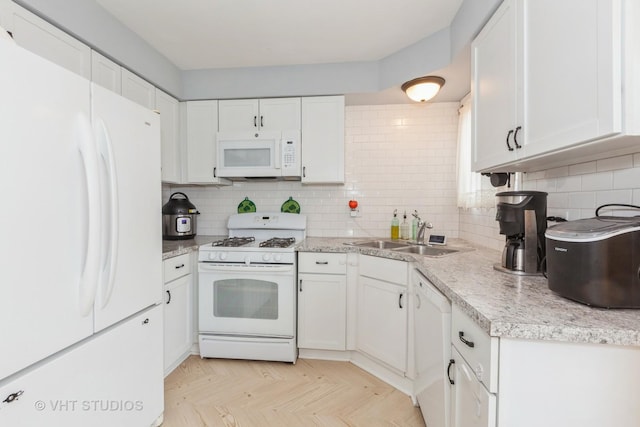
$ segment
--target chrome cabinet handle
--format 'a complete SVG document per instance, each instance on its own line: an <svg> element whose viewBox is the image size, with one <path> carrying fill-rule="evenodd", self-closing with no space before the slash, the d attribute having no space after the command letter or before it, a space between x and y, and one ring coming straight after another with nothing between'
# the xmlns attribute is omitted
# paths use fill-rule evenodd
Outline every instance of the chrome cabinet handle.
<svg viewBox="0 0 640 427"><path fill-rule="evenodd" d="M461 342L462 342L466 345L471 348L473 348L475 347L475 343L464 338L464 333L463 331L459 331L459 338Z"/></svg>
<svg viewBox="0 0 640 427"><path fill-rule="evenodd" d="M299 282L299 292L302 292L303 291L302 286L302 279L300 279Z"/></svg>
<svg viewBox="0 0 640 427"><path fill-rule="evenodd" d="M264 127L263 118L263 116L260 116L260 127Z"/></svg>
<svg viewBox="0 0 640 427"><path fill-rule="evenodd" d="M402 301L404 293L400 293L398 303L400 309L403 309Z"/></svg>
<svg viewBox="0 0 640 427"><path fill-rule="evenodd" d="M167 296L168 294L168 299L166 303L166 304L170 304L172 297L170 290L166 290Z"/></svg>
<svg viewBox="0 0 640 427"><path fill-rule="evenodd" d="M306 166L303 166L303 172L302 176L305 177L306 177Z"/></svg>
<svg viewBox="0 0 640 427"><path fill-rule="evenodd" d="M257 116L254 116L253 120L254 126L255 127L257 128Z"/></svg>
<svg viewBox="0 0 640 427"><path fill-rule="evenodd" d="M509 139L513 133L514 132L513 130L509 130L506 140L506 144L508 148L509 151L513 151L514 149L509 143Z"/></svg>
<svg viewBox="0 0 640 427"><path fill-rule="evenodd" d="M315 263L318 265L328 265L328 261L316 261Z"/></svg>
<svg viewBox="0 0 640 427"><path fill-rule="evenodd" d="M213 168L213 177L216 178L216 169L218 168L214 167Z"/></svg>
<svg viewBox="0 0 640 427"><path fill-rule="evenodd" d="M185 267L185 264L183 264L175 266L175 269L179 269Z"/></svg>

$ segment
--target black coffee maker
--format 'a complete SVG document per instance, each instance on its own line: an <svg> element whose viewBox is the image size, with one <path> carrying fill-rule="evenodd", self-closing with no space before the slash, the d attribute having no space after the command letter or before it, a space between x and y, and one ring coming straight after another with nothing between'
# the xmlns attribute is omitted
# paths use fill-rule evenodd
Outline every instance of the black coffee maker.
<svg viewBox="0 0 640 427"><path fill-rule="evenodd" d="M511 191L497 193L496 219L499 223L500 233L506 236L506 242L503 251L501 264L494 265L495 269L513 274L524 275L534 275L541 274L541 264L545 256L545 238L547 211L547 193L535 191Z"/></svg>

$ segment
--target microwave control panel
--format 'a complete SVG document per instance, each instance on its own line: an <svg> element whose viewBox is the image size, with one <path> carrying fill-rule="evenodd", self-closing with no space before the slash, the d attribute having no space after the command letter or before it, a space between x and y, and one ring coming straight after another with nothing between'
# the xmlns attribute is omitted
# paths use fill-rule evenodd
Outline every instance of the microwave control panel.
<svg viewBox="0 0 640 427"><path fill-rule="evenodd" d="M282 170L283 176L299 176L301 171L300 152L300 138L299 134L295 135L283 132L282 145Z"/></svg>

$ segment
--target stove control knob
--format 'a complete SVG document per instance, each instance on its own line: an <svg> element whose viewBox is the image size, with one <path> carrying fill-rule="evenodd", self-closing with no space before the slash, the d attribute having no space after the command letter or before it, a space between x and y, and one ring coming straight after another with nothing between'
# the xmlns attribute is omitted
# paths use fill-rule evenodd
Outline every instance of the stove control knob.
<svg viewBox="0 0 640 427"><path fill-rule="evenodd" d="M214 260L216 259L216 255L218 255L214 252L210 252L208 255L208 259L210 260Z"/></svg>
<svg viewBox="0 0 640 427"><path fill-rule="evenodd" d="M267 253L264 253L262 257L263 261L269 261L271 258L271 254Z"/></svg>
<svg viewBox="0 0 640 427"><path fill-rule="evenodd" d="M223 252L221 254L220 252L219 259L221 260L225 260L227 258L227 254Z"/></svg>
<svg viewBox="0 0 640 427"><path fill-rule="evenodd" d="M282 256L281 254L277 254L274 256L274 260L278 262L282 260Z"/></svg>

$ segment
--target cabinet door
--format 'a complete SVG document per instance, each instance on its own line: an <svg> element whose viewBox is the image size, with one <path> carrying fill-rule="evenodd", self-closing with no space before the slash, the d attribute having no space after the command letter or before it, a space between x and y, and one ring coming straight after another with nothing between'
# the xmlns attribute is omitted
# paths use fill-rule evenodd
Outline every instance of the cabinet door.
<svg viewBox="0 0 640 427"><path fill-rule="evenodd" d="M78 347L57 356L0 387L0 420L0 425L16 427L49 426L63 426L67 427L94 426L98 427L117 426L129 427L154 425L163 412L162 341L162 306L156 306L98 336L84 342ZM21 392L20 398L6 403L8 395Z"/></svg>
<svg viewBox="0 0 640 427"><path fill-rule="evenodd" d="M517 13L515 0L506 0L489 21L472 44L472 90L473 104L472 119L473 169L478 171L514 160L517 152L513 138L519 119L519 105L517 73ZM507 136L509 140L511 151L507 145Z"/></svg>
<svg viewBox="0 0 640 427"><path fill-rule="evenodd" d="M568 0L560 2L549 0L523 0L525 67L524 71L526 98L525 155L530 156L573 145L592 139L604 137L621 131L621 16L619 1L593 0Z"/></svg>
<svg viewBox="0 0 640 427"><path fill-rule="evenodd" d="M261 99L259 103L259 118L258 123L261 130L268 131L299 130L301 125L301 102L300 98L274 98L272 99Z"/></svg>
<svg viewBox="0 0 640 427"><path fill-rule="evenodd" d="M480 382L476 379L473 371L456 350L452 346L452 360L455 362L450 365L449 376L454 383L452 387L451 422L451 427L496 427L496 413L497 407L496 396L488 392Z"/></svg>
<svg viewBox="0 0 640 427"><path fill-rule="evenodd" d="M35 53L40 56L90 80L91 76L91 49L83 43L16 4L12 3L8 8L10 12L11 29L13 37L17 44Z"/></svg>
<svg viewBox="0 0 640 427"><path fill-rule="evenodd" d="M307 184L344 183L344 117L345 111L344 96L331 96L329 97L306 97L302 99L302 159L303 171L302 182Z"/></svg>
<svg viewBox="0 0 640 427"><path fill-rule="evenodd" d="M192 283L193 275L189 274L166 284L164 288L165 292L164 307L164 371L166 376L179 363L183 360L184 356L189 352L193 341L192 332Z"/></svg>
<svg viewBox="0 0 640 427"><path fill-rule="evenodd" d="M358 312L358 324L357 343L358 349L405 373L407 364L407 318L408 296L406 287L392 284L375 279L361 276L359 285Z"/></svg>
<svg viewBox="0 0 640 427"><path fill-rule="evenodd" d="M91 68L91 80L96 83L120 95L122 91L122 71L119 65L100 54L95 51L91 51L91 57L92 61Z"/></svg>
<svg viewBox="0 0 640 427"><path fill-rule="evenodd" d="M222 132L231 131L248 131L259 130L259 103L257 99L249 99L245 100L219 100L218 121L217 130Z"/></svg>
<svg viewBox="0 0 640 427"><path fill-rule="evenodd" d="M345 350L346 340L346 275L299 274L298 282L298 347L302 348L332 350Z"/></svg>
<svg viewBox="0 0 640 427"><path fill-rule="evenodd" d="M187 182L199 184L221 184L228 185L229 181L216 177L216 136L218 125L218 101L188 101L187 107Z"/></svg>
<svg viewBox="0 0 640 427"><path fill-rule="evenodd" d="M126 69L122 68L122 96L131 100L149 109L155 109L155 88L153 85Z"/></svg>
<svg viewBox="0 0 640 427"><path fill-rule="evenodd" d="M170 183L182 183L181 153L179 135L179 102L174 98L156 88L156 110L159 111L161 120L161 146L162 168L162 181Z"/></svg>

